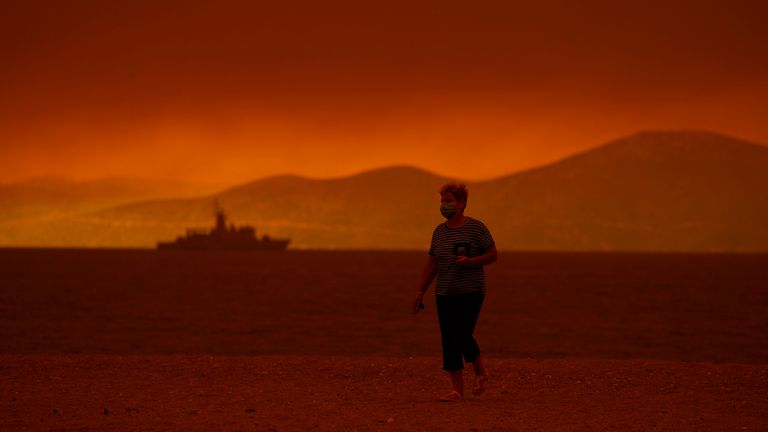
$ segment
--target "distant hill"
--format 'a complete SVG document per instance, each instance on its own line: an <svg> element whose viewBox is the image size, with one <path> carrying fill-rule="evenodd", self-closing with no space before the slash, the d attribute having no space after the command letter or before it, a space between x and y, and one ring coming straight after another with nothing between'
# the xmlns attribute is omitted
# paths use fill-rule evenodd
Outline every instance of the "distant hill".
<svg viewBox="0 0 768 432"><path fill-rule="evenodd" d="M87 214L119 205L153 199L196 196L217 191L217 186L183 181L125 178L118 177L84 181L77 181L56 177L45 177L19 182L0 185L0 245L81 245L111 244L111 240L96 230L84 229L78 218Z"/></svg>
<svg viewBox="0 0 768 432"><path fill-rule="evenodd" d="M768 148L717 134L698 132L645 132L618 140L547 166L476 185L476 209L500 234L510 249L519 249L702 251L768 251Z"/></svg>
<svg viewBox="0 0 768 432"><path fill-rule="evenodd" d="M440 221L438 189L446 179L412 167L390 167L343 178L316 180L293 176L273 177L238 186L214 195L193 199L145 202L122 206L84 216L80 221L95 226L100 225L103 232L124 233L130 230L133 234L123 238L140 238L147 244L158 238L172 239L190 226L210 226L213 221L214 200L218 202L236 224L254 224L257 228L257 233L292 238L294 247L315 248L416 248L431 236L431 229Z"/></svg>
<svg viewBox="0 0 768 432"><path fill-rule="evenodd" d="M186 196L197 196L215 191L215 186L180 181L124 178L117 177L85 181L74 181L69 179L56 177L46 177L8 184L0 184L0 221L33 217L48 218L94 210L140 200Z"/></svg>
<svg viewBox="0 0 768 432"><path fill-rule="evenodd" d="M711 132L644 132L614 141L549 165L484 182L468 183L471 192L467 213L486 222L501 249L546 250L659 251L768 251L768 148ZM427 249L433 227L440 222L438 188L448 179L411 167L392 167L336 179L315 180L294 176L271 177L197 198L144 201L70 215L34 225L34 236L8 230L0 223L0 244L31 244L107 246L153 246L157 240L174 238L190 226L209 226L212 222L214 200L218 200L236 224L254 224L261 233L292 238L295 247L318 248L390 248Z"/></svg>

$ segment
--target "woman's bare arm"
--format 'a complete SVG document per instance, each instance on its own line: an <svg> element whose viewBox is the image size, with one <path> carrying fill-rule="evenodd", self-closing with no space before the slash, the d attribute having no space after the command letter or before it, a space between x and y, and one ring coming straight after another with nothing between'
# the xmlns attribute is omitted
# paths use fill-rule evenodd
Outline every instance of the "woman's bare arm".
<svg viewBox="0 0 768 432"><path fill-rule="evenodd" d="M413 303L412 312L414 314L418 313L423 303L423 298L424 294L428 289L437 273L437 267L434 258L430 255L424 267L415 298Z"/></svg>
<svg viewBox="0 0 768 432"><path fill-rule="evenodd" d="M435 260L433 256L429 255L426 263L425 264L419 284L419 290L422 294L426 292L437 273L437 266Z"/></svg>

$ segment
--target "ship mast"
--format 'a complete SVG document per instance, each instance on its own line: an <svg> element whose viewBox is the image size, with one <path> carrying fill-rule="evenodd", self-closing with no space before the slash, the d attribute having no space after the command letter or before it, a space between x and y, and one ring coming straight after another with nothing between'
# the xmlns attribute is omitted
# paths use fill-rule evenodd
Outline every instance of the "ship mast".
<svg viewBox="0 0 768 432"><path fill-rule="evenodd" d="M226 216L219 204L218 199L214 199L214 207L216 219L216 232L226 232Z"/></svg>

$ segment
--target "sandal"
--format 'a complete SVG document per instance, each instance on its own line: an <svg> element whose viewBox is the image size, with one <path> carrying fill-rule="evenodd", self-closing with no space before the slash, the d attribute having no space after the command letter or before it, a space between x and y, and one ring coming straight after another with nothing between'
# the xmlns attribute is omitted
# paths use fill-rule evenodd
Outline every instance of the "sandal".
<svg viewBox="0 0 768 432"><path fill-rule="evenodd" d="M440 396L440 401L443 402L458 402L463 401L463 397L460 394L460 393L455 390L454 390L449 393L448 394L441 397Z"/></svg>
<svg viewBox="0 0 768 432"><path fill-rule="evenodd" d="M484 375L480 375L475 377L475 383L472 391L473 395L480 395L484 393L486 384L488 380L488 375L486 374Z"/></svg>

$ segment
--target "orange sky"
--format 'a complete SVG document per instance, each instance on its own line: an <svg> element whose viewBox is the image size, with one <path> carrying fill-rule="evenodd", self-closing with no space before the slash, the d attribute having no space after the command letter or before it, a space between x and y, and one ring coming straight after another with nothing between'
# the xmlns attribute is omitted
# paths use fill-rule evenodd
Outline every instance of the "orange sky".
<svg viewBox="0 0 768 432"><path fill-rule="evenodd" d="M639 2L633 7L614 1L564 2L423 2L389 1L373 7L367 2L210 2L114 1L40 2L6 1L0 13L0 183L53 174L81 179L120 175L232 183L287 172L316 177L344 175L379 166L397 164L417 165L441 174L472 179L489 178L544 163L643 129L706 129L768 144L768 3L741 1Z"/></svg>

